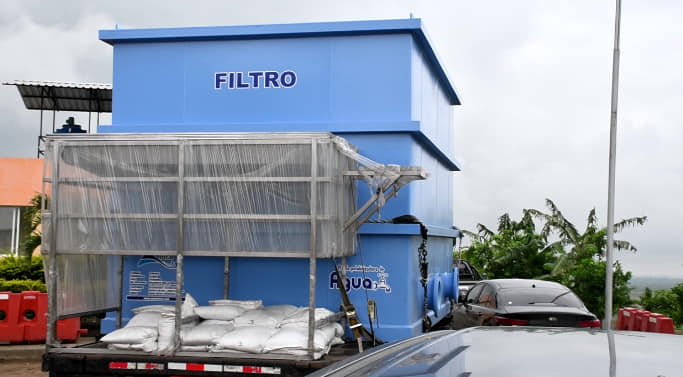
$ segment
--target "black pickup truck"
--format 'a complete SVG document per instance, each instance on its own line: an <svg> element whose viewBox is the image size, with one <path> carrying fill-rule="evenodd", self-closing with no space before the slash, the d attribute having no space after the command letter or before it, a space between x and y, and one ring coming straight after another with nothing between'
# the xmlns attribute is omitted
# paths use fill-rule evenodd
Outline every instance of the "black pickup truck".
<svg viewBox="0 0 683 377"><path fill-rule="evenodd" d="M459 277L459 296L465 296L470 288L479 281L484 280L485 277L472 265L467 260L455 258L453 262L454 263L454 267L458 269Z"/></svg>

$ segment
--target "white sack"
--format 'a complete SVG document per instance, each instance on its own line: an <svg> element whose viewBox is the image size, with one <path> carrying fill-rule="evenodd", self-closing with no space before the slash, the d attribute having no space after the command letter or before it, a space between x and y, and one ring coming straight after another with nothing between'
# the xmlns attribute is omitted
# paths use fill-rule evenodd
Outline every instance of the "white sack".
<svg viewBox="0 0 683 377"><path fill-rule="evenodd" d="M187 293L181 307L181 317L183 320L191 318L196 318L197 316L194 310L198 305L197 301L188 293Z"/></svg>
<svg viewBox="0 0 683 377"><path fill-rule="evenodd" d="M309 308L304 308L302 307L292 314L288 316L281 321L281 326L289 325L294 324L308 323L309 319ZM335 313L325 308L315 308L314 316L316 324L316 327L320 327L328 323L335 314Z"/></svg>
<svg viewBox="0 0 683 377"><path fill-rule="evenodd" d="M252 326L259 326L275 328L279 325L281 321L285 318L285 314L283 312L273 311L269 311L262 309L256 309L252 310L248 310L234 319L235 327Z"/></svg>
<svg viewBox="0 0 683 377"><path fill-rule="evenodd" d="M239 306L247 310L252 309L258 309L263 307L262 300L243 300L221 299L215 300L209 300L209 305L234 305Z"/></svg>
<svg viewBox="0 0 683 377"><path fill-rule="evenodd" d="M209 306L198 306L194 308L194 312L200 317L204 319L227 320L232 320L240 315L244 313L245 309L239 306L235 305L211 305Z"/></svg>
<svg viewBox="0 0 683 377"><path fill-rule="evenodd" d="M308 348L308 329L299 327L286 327L281 329L271 337L264 345L264 352L270 352L278 350L302 350L306 351ZM332 341L336 335L336 327L332 324L315 330L314 339L314 352L319 352L328 350Z"/></svg>
<svg viewBox="0 0 683 377"><path fill-rule="evenodd" d="M184 329L181 333L181 342L182 346L189 346L212 345L225 334L233 329L234 325L230 322L225 322L228 324L208 324L202 323L192 328Z"/></svg>
<svg viewBox="0 0 683 377"><path fill-rule="evenodd" d="M154 311L145 311L134 315L128 322L124 327L158 327L158 323L161 317L161 313Z"/></svg>
<svg viewBox="0 0 683 377"><path fill-rule="evenodd" d="M172 313L175 311L175 307L171 305L144 305L146 306L142 306L131 309L133 313L138 314L144 312L170 313Z"/></svg>
<svg viewBox="0 0 683 377"><path fill-rule="evenodd" d="M188 293L186 295L182 305L181 306L181 314L184 323L197 317L193 309L199 305L194 298ZM167 313L174 314L175 312L175 305L145 305L132 309L132 312L136 314L147 312Z"/></svg>
<svg viewBox="0 0 683 377"><path fill-rule="evenodd" d="M214 345L181 345L181 351L196 352L207 352L212 350L213 346Z"/></svg>
<svg viewBox="0 0 683 377"><path fill-rule="evenodd" d="M253 353L262 353L265 344L273 333L275 333L277 330L267 327L252 326L248 327L237 327L232 331L228 332L216 341L216 348L213 350L231 350L248 352Z"/></svg>
<svg viewBox="0 0 683 377"><path fill-rule="evenodd" d="M141 344L151 341L149 340L156 342L158 334L157 324L153 327L133 326L128 326L115 330L101 338L102 342L113 344L113 343L124 344Z"/></svg>
<svg viewBox="0 0 683 377"><path fill-rule="evenodd" d="M339 344L343 344L345 343L343 339L340 337L334 337L330 343L330 346L339 345Z"/></svg>
<svg viewBox="0 0 683 377"><path fill-rule="evenodd" d="M175 315L166 313L161 315L161 317L158 323L158 350L161 354L165 354L173 351L175 347Z"/></svg>
<svg viewBox="0 0 683 377"><path fill-rule="evenodd" d="M130 350L148 352L152 352L157 350L157 343L155 339L151 339L143 343L137 344L117 344L119 343L108 344L108 348L112 350Z"/></svg>
<svg viewBox="0 0 683 377"><path fill-rule="evenodd" d="M276 313L277 315L281 315L285 318L290 316L297 312L299 309L298 307L293 305L284 304L282 305L274 305L266 306L263 308L266 312L271 313Z"/></svg>

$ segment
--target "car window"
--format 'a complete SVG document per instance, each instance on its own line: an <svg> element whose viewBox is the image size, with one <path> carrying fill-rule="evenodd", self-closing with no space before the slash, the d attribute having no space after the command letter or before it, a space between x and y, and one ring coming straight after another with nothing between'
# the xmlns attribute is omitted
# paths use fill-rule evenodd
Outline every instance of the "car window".
<svg viewBox="0 0 683 377"><path fill-rule="evenodd" d="M561 295L557 295L552 301L557 305L571 307L584 308L585 306L581 300L572 292L568 290L568 293Z"/></svg>
<svg viewBox="0 0 683 377"><path fill-rule="evenodd" d="M493 289L490 285L485 285L481 293L478 298L478 305L494 308L496 307L495 293Z"/></svg>
<svg viewBox="0 0 683 377"><path fill-rule="evenodd" d="M478 300L479 295L484 287L484 284L477 284L469 290L469 291L466 298L466 303L478 303L477 298Z"/></svg>
<svg viewBox="0 0 683 377"><path fill-rule="evenodd" d="M511 288L501 290L499 296L500 304L506 306L519 306L551 304L561 306L581 308L585 307L581 300L570 290L551 289L531 288Z"/></svg>

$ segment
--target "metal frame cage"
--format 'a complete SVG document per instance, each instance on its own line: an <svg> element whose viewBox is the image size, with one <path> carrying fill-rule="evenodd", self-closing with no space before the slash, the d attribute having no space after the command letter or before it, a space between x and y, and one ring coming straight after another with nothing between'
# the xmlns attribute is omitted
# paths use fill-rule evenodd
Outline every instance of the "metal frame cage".
<svg viewBox="0 0 683 377"><path fill-rule="evenodd" d="M225 256L226 272L230 257L309 258L309 349L313 348L316 258L346 257L354 254L355 236L359 227L405 184L429 176L422 168L379 164L358 154L346 140L328 133L185 133L180 134L133 134L49 135L47 139L43 191L43 249L49 293L47 347L55 345L56 319L106 311L117 311L117 328L121 325L123 274L123 257L127 255L152 255L173 257L176 261L176 314L179 319L184 278L183 256ZM373 193L368 201L356 210L355 180L364 179ZM227 299L227 272L224 282L224 295ZM176 321L176 333L180 333L180 321Z"/></svg>
<svg viewBox="0 0 683 377"><path fill-rule="evenodd" d="M48 285L53 319L89 313L119 309L121 304L122 260L123 255L157 255L176 256L178 273L177 298L180 302L183 256L310 258L312 275L315 276L315 259L353 255L355 229L343 228L344 221L355 211L354 181L343 174L356 167L353 148L342 139L328 133L218 133L214 134L132 134L52 135L48 137L43 189L48 205L43 212L44 255L47 263Z"/></svg>

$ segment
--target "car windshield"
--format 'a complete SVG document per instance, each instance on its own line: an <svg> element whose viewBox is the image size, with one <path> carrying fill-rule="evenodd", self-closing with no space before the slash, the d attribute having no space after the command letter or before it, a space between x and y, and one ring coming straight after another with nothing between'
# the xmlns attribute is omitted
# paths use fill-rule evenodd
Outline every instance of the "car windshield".
<svg viewBox="0 0 683 377"><path fill-rule="evenodd" d="M583 308L584 306L580 299L572 292L568 290L533 288L515 288L511 289L502 289L499 294L499 305L508 306L521 306L551 304L569 307Z"/></svg>

